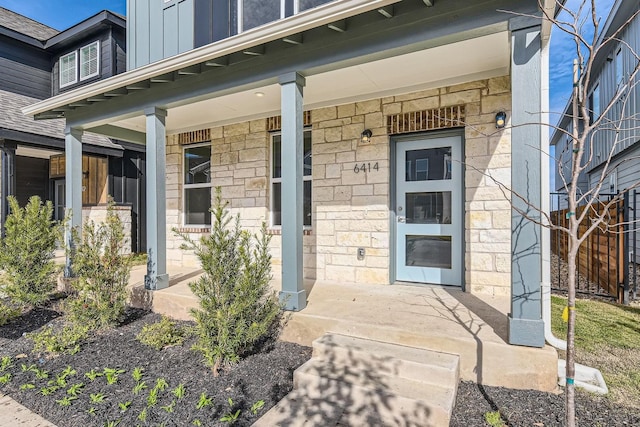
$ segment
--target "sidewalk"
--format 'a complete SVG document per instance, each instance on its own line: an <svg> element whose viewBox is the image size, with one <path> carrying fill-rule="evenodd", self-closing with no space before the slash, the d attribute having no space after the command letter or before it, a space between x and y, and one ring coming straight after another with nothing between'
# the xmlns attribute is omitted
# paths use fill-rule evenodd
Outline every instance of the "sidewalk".
<svg viewBox="0 0 640 427"><path fill-rule="evenodd" d="M0 394L0 427L11 427L15 426L30 427L56 427L56 426L23 406L7 396Z"/></svg>

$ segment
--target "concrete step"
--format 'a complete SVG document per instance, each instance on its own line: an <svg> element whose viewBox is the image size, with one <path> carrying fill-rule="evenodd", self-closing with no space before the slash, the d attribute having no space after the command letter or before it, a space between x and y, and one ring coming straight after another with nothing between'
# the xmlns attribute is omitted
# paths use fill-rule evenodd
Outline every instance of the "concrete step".
<svg viewBox="0 0 640 427"><path fill-rule="evenodd" d="M253 427L303 427L336 426L343 415L344 411L343 405L325 398L310 398L306 395L304 390L294 390L284 398L253 424Z"/></svg>
<svg viewBox="0 0 640 427"><path fill-rule="evenodd" d="M330 362L313 358L294 372L294 386L297 390L304 391L306 396L311 399L327 399L331 401L340 402L344 405L346 417L361 419L362 417L376 419L387 425L443 426L448 425L455 399L458 384L437 385L377 372L375 366L368 368L364 366L355 367L334 365ZM344 425L362 425L353 420Z"/></svg>
<svg viewBox="0 0 640 427"><path fill-rule="evenodd" d="M382 374L415 380L428 384L451 386L455 387L459 380L460 357L456 355L378 341L339 334L327 334L313 341L313 356L335 365L362 368L367 370L374 369L378 374Z"/></svg>

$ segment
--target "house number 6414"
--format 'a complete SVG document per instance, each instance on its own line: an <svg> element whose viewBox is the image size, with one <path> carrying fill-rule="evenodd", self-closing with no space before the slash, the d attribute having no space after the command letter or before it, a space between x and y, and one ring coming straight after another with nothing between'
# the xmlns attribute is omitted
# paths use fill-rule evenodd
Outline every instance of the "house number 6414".
<svg viewBox="0 0 640 427"><path fill-rule="evenodd" d="M378 162L374 162L376 163L369 163L355 164L353 171L357 174L361 172L367 173L372 171L373 170L378 171L379 167Z"/></svg>

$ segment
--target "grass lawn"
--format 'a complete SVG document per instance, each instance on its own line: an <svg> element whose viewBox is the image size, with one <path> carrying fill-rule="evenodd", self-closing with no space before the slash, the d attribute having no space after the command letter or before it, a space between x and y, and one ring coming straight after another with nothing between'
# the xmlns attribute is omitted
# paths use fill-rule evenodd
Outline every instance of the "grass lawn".
<svg viewBox="0 0 640 427"><path fill-rule="evenodd" d="M601 371L610 390L609 398L622 405L640 408L640 308L629 307L603 301L582 299L576 301L576 361L584 365L595 367ZM558 338L566 338L567 325L561 318L562 311L566 304L566 298L552 295L552 330Z"/></svg>

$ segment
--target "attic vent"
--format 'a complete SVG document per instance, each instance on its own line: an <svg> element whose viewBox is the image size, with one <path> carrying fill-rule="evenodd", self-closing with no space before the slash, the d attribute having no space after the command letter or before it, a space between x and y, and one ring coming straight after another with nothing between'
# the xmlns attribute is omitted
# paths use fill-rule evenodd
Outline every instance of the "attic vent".
<svg viewBox="0 0 640 427"><path fill-rule="evenodd" d="M387 116L387 129L389 134L398 134L430 130L443 129L463 126L465 118L465 105L458 105L436 109L432 109Z"/></svg>
<svg viewBox="0 0 640 427"><path fill-rule="evenodd" d="M266 119L266 131L277 131L281 130L282 123L281 122L281 117L280 115L274 116ZM303 111L303 126L311 126L311 111Z"/></svg>
<svg viewBox="0 0 640 427"><path fill-rule="evenodd" d="M178 135L178 140L179 144L186 144L202 142L209 141L211 140L211 133L210 129L203 129L195 131L182 133Z"/></svg>

